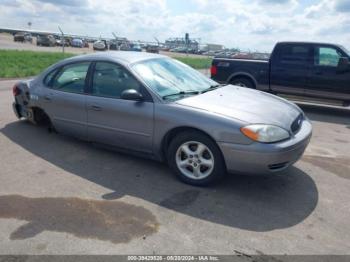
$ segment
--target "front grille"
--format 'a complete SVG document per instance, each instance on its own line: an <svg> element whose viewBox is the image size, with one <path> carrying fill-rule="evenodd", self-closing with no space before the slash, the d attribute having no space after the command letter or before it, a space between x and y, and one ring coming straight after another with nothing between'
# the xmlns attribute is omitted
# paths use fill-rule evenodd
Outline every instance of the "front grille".
<svg viewBox="0 0 350 262"><path fill-rule="evenodd" d="M293 133L294 134L298 132L301 127L302 123L304 119L304 118L303 114L300 114L293 122L291 126L291 130Z"/></svg>

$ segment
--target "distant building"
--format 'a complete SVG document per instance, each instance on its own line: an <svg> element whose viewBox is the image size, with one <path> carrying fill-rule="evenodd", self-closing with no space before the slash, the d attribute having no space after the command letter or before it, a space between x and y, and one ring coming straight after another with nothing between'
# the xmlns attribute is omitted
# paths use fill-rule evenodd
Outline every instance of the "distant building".
<svg viewBox="0 0 350 262"><path fill-rule="evenodd" d="M170 49L181 48L185 48L196 51L199 49L199 41L195 40L196 39L176 38L170 38L165 41L165 46Z"/></svg>
<svg viewBox="0 0 350 262"><path fill-rule="evenodd" d="M220 51L224 49L224 46L223 45L215 44L207 44L203 46L202 46L201 50L206 51Z"/></svg>

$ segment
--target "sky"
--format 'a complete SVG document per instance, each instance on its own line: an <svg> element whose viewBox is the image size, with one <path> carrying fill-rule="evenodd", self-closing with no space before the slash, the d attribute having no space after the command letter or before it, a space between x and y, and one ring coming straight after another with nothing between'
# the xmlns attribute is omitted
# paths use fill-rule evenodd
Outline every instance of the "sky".
<svg viewBox="0 0 350 262"><path fill-rule="evenodd" d="M275 43L279 41L316 41L336 43L344 45L350 50L350 0L220 0L57 0L0 0L0 27L28 28L27 22L32 22L32 29L56 32L58 24L66 33L95 36L112 37L112 32L132 40L154 41L156 36L161 42L170 37L184 37L185 33L189 33L191 38L198 38L203 43L213 43L222 44L228 47L236 47L248 51L271 51Z"/></svg>

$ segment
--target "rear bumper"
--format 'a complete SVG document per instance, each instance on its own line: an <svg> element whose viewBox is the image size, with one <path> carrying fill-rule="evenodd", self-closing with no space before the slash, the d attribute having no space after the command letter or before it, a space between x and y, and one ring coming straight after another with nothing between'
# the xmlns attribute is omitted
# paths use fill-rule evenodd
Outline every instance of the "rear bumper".
<svg viewBox="0 0 350 262"><path fill-rule="evenodd" d="M31 109L26 107L15 101L15 102L12 103L12 107L15 114L18 119L23 118L25 118L32 121L33 117L33 113Z"/></svg>
<svg viewBox="0 0 350 262"><path fill-rule="evenodd" d="M13 110L17 118L20 119L22 117L21 112L21 110L20 105L19 105L15 102L13 102L12 105Z"/></svg>
<svg viewBox="0 0 350 262"><path fill-rule="evenodd" d="M266 144L260 143L253 143L249 145L243 145L228 143L218 143L219 146L223 154L226 164L227 170L234 173L253 174L268 174L284 170L300 159L304 152L311 138L312 132L312 128L311 123L305 119L299 132L290 139L279 143Z"/></svg>

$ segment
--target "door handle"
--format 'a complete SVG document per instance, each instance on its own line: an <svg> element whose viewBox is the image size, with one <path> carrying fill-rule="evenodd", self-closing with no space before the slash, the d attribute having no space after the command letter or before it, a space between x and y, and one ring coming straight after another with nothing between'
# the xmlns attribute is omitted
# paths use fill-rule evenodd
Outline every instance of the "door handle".
<svg viewBox="0 0 350 262"><path fill-rule="evenodd" d="M100 106L92 105L91 108L96 111L101 111L102 109Z"/></svg>
<svg viewBox="0 0 350 262"><path fill-rule="evenodd" d="M50 101L52 100L51 96L47 95L45 95L44 98L45 100Z"/></svg>

